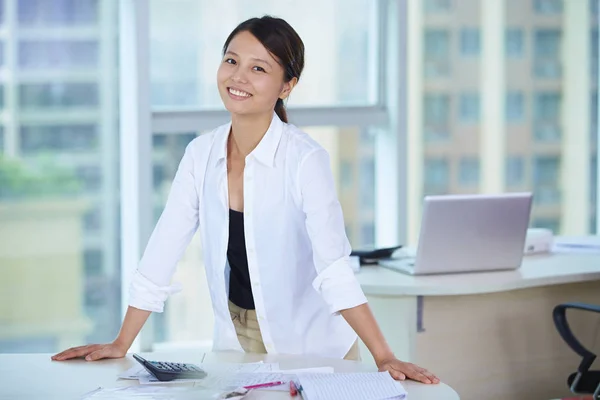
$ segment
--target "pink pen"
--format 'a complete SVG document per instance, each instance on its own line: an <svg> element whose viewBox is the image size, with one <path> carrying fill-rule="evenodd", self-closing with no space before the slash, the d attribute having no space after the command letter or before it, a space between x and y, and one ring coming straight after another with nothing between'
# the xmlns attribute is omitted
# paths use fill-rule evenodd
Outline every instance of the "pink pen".
<svg viewBox="0 0 600 400"><path fill-rule="evenodd" d="M276 382L272 382L259 384L247 386L244 386L244 388L249 390L252 389L262 388L276 386L282 385L286 382L280 381L274 381Z"/></svg>

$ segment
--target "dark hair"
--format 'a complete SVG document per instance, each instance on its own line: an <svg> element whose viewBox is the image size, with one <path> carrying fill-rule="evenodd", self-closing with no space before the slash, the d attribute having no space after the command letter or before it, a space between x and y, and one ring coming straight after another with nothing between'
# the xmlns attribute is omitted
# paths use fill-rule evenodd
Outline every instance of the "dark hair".
<svg viewBox="0 0 600 400"><path fill-rule="evenodd" d="M246 31L252 34L278 61L285 71L284 78L286 83L295 78L299 79L304 66L304 45L300 37L297 33L285 20L269 16L264 16L260 18L251 18L239 24L231 33L228 37L223 47L223 55L226 51L233 38L238 34ZM280 97L275 104L275 111L282 121L288 122L287 114L283 100Z"/></svg>

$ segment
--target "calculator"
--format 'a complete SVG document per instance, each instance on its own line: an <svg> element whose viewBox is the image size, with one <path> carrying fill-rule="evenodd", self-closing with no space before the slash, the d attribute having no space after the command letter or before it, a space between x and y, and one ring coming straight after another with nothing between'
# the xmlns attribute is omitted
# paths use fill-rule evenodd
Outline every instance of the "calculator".
<svg viewBox="0 0 600 400"><path fill-rule="evenodd" d="M176 379L201 379L206 376L206 372L196 365L185 363L164 362L158 361L150 361L145 359L137 354L133 354L134 359L144 366L146 370L160 381L170 381Z"/></svg>

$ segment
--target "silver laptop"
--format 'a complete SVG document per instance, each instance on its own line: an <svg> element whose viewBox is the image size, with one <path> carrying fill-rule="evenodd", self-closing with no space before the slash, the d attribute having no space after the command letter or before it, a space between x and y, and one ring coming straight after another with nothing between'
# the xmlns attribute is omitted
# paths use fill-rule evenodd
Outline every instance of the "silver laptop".
<svg viewBox="0 0 600 400"><path fill-rule="evenodd" d="M425 197L418 245L415 256L394 255L392 258L379 260L380 266L415 275L515 269L520 267L522 261L532 202L532 193L507 193L494 195L446 195Z"/></svg>

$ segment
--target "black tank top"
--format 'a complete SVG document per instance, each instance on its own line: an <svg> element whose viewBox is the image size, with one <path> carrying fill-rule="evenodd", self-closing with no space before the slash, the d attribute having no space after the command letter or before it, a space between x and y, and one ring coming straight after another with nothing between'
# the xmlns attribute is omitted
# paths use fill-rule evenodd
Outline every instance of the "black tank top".
<svg viewBox="0 0 600 400"><path fill-rule="evenodd" d="M227 255L228 260L231 268L229 284L229 300L238 306L245 309L254 310L255 308L250 280L244 230L244 213L229 209L229 233Z"/></svg>

